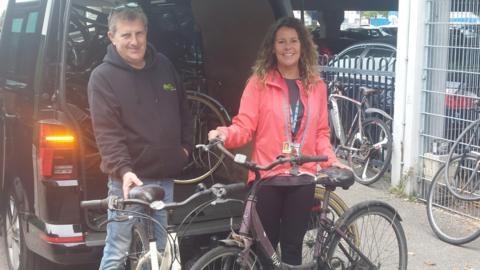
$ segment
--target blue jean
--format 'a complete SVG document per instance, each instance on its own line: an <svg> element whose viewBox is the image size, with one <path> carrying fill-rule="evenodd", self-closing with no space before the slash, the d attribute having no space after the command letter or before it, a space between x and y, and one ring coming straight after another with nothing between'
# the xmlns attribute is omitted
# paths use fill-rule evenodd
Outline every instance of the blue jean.
<svg viewBox="0 0 480 270"><path fill-rule="evenodd" d="M135 223L140 221L137 219L133 219L121 222L109 222L107 225L107 231L106 244L104 248L103 255L101 262L100 269L106 269L110 270L115 269L125 269L125 264L131 241L132 232L132 228ZM173 180L169 179L156 180L152 179L142 179L143 184L157 184L163 187L165 191L165 195L164 202L173 202ZM167 234L157 223L155 226L155 235L157 242L157 249L162 252L166 246ZM115 195L123 198L122 182L110 178L108 182L108 196ZM167 225L167 212L162 210L162 211L154 211L154 218L166 227ZM144 212L143 206L133 205L127 208L127 210L141 211ZM108 219L110 220L114 217L123 213L108 210Z"/></svg>

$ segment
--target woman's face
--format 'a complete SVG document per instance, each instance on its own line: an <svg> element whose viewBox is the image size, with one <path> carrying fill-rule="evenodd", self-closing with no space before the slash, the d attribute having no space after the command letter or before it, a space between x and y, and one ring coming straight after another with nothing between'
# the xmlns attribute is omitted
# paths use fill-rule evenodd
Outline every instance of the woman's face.
<svg viewBox="0 0 480 270"><path fill-rule="evenodd" d="M295 29L288 27L282 27L277 30L275 37L274 46L274 53L277 59L278 69L287 68L298 67L298 65L301 53L301 47L300 40L297 33Z"/></svg>

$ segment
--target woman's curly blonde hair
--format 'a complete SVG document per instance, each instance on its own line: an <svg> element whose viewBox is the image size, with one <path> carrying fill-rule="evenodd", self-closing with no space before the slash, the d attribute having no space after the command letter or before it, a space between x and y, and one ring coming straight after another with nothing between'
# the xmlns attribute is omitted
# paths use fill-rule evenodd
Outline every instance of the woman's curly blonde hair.
<svg viewBox="0 0 480 270"><path fill-rule="evenodd" d="M297 33L301 44L301 53L299 63L300 78L306 89L309 89L319 76L318 55L316 48L311 35L301 21L295 18L289 17L284 17L279 19L276 23L271 26L265 37L259 50L256 62L252 69L252 73L260 78L261 81L265 82L267 73L272 70L277 69L277 60L274 51L275 37L278 30L282 27L286 27L294 29Z"/></svg>

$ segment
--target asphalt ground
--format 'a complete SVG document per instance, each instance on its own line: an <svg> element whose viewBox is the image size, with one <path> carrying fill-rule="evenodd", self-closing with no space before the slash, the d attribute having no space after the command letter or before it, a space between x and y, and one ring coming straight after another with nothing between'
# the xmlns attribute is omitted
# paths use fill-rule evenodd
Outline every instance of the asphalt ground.
<svg viewBox="0 0 480 270"><path fill-rule="evenodd" d="M388 192L388 185L385 183L379 183L370 188L356 183L349 191L340 190L336 191L349 206L359 202L372 199L386 202L394 207L399 213L403 220L402 225L406 234L409 253L408 264L408 269L417 270L480 270L480 238L464 246L454 246L443 242L436 238L428 223L426 213L426 208L424 202L417 202L407 198L403 198ZM3 245L3 238L0 237L1 242L0 249L0 270L7 270L5 251ZM68 267L69 270L78 269L96 269L96 266L81 266L77 267Z"/></svg>

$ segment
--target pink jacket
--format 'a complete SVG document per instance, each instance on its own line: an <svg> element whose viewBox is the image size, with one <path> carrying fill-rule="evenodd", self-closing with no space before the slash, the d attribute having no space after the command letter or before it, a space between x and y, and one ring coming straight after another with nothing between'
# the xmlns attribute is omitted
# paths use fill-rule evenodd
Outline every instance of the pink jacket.
<svg viewBox="0 0 480 270"><path fill-rule="evenodd" d="M290 109L287 84L277 71L272 71L267 76L266 83L261 82L258 77L254 75L250 77L242 96L238 115L233 118L232 124L228 127L220 127L216 129L227 136L225 143L226 148L235 148L240 147L254 139L252 155L251 160L260 165L266 165L274 161L278 155L282 155L282 144L287 141L286 126L286 121L290 121L290 110L287 108L288 120L285 119L285 102ZM304 142L301 148L301 155L328 155L329 161L321 163L321 167L329 167L336 159L330 143L330 135L328 123L326 86L323 80L319 79L311 88L311 91L307 94L301 81L297 79L297 84L299 88L301 101L305 106L300 128L294 142L300 142L305 135ZM289 163L275 168L268 172L261 172L262 178L275 175L287 175L291 167ZM315 174L317 167L315 163L307 163L300 166L300 171ZM254 174L249 172L249 182L254 179ZM309 114L309 122L305 133L307 114ZM309 104L307 109L307 99ZM289 124L289 133L291 125Z"/></svg>

